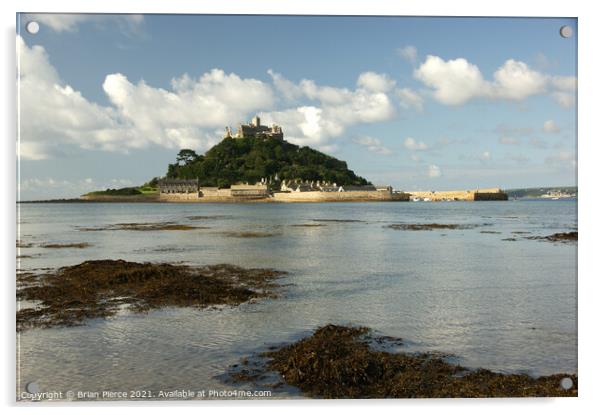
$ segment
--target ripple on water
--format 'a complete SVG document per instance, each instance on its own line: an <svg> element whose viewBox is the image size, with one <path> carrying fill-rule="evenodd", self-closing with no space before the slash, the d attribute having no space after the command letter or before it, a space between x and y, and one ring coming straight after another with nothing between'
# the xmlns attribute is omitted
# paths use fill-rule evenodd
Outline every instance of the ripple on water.
<svg viewBox="0 0 602 415"><path fill-rule="evenodd" d="M437 350L456 355L466 367L484 367L501 371L523 371L537 375L576 371L576 250L573 245L529 241L503 242L514 230L540 235L569 231L576 223L576 203L561 202L424 204L398 203L235 206L150 205L23 205L21 233L37 241L82 241L94 245L81 250L47 249L42 256L25 259L22 269L62 267L91 259L121 259L133 261L184 261L195 265L229 263L246 267L273 268L291 272L282 283L292 283L286 297L215 310L165 309L139 315L122 313L107 320L94 320L81 327L26 331L20 335L20 370L22 386L30 380L61 389L111 390L154 388L236 389L216 378L239 359L273 344L296 341L326 323L366 325L385 335L403 338L409 350ZM73 226L94 228L107 223L142 223L179 222L188 216L229 216L207 220L211 230L144 232L78 232ZM387 231L381 227L391 223L482 223L492 223L485 228L449 231L444 239L436 232ZM249 238L227 237L219 233L239 231L277 233L274 237ZM323 223L321 228L293 228L290 224ZM314 222L315 218L355 220L360 222ZM501 232L497 237L481 230ZM197 224L204 227L205 219L199 219Z"/></svg>

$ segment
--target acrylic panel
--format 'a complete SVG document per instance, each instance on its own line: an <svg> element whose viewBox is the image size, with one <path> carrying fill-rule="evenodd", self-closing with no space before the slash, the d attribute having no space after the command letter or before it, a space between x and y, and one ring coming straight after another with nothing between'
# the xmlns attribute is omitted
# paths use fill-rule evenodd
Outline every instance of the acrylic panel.
<svg viewBox="0 0 602 415"><path fill-rule="evenodd" d="M46 14L17 14L18 111L17 242L17 401L71 401L150 400L498 397L577 396L577 18L483 18L383 16Z"/></svg>

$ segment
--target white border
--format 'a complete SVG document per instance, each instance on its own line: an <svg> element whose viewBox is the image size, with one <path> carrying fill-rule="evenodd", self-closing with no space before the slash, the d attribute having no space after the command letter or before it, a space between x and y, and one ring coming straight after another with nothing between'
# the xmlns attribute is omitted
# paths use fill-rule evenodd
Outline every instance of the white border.
<svg viewBox="0 0 602 415"><path fill-rule="evenodd" d="M600 64L599 41L602 37L600 16L594 6L596 2L583 0L532 2L521 0L500 0L496 3L470 0L409 0L403 1L367 0L221 0L199 1L181 0L161 1L107 0L95 3L72 0L5 0L0 3L2 24L1 67L4 82L2 106L3 148L3 195L1 207L5 221L1 249L4 264L2 367L1 383L2 403L8 413L32 411L31 405L15 406L14 351L15 182L15 142L16 128L15 95L15 12L196 13L254 14L436 15L451 16L558 16L579 18L579 228L579 399L561 399L428 400L386 401L319 401L203 402L187 403L109 404L83 408L81 404L36 406L36 411L64 414L132 412L136 406L142 406L145 413L164 413L167 407L177 407L178 411L197 414L204 411L265 413L269 412L304 413L319 410L341 410L365 414L375 403L380 411L426 412L497 413L525 410L549 414L587 411L601 407L598 388L600 384L599 319L602 292L597 258L600 227L596 212L602 205L597 191L600 149L600 80L602 69Z"/></svg>

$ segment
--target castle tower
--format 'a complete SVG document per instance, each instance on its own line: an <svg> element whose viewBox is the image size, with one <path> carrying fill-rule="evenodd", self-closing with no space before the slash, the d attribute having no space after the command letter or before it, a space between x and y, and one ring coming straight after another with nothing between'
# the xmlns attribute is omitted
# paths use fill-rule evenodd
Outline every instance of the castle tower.
<svg viewBox="0 0 602 415"><path fill-rule="evenodd" d="M253 126L258 127L261 125L259 116L254 116L251 122L251 123Z"/></svg>

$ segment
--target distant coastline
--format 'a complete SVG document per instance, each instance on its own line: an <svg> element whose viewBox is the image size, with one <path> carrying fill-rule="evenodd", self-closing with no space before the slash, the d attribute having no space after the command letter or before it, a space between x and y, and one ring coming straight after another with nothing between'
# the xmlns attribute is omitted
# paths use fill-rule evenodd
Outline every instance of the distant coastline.
<svg viewBox="0 0 602 415"><path fill-rule="evenodd" d="M578 200L578 186L566 186L510 189L506 190L495 188L468 190L424 191L395 191L389 187L385 189L357 190L333 192L315 191L271 191L266 187L265 192L260 195L246 196L234 196L230 189L206 188L200 187L194 191L187 190L170 193L162 192L160 187L149 187L148 183L141 186L90 192L79 197L69 198L29 200L21 200L16 203L303 203L346 202L399 201L409 201L418 202L506 200Z"/></svg>
<svg viewBox="0 0 602 415"><path fill-rule="evenodd" d="M273 203L300 202L326 202L347 201L351 202L382 201L374 198L356 197L352 195L344 200L332 198L320 200L316 198L304 197L303 193L312 193L308 192L297 193L287 198L298 200L283 200L282 196L274 198L249 199L237 198L211 198L187 200L169 200L161 199L158 189L154 191L149 191L137 193L131 192L127 195L104 191L92 192L80 197L51 199L27 200L16 201L19 203L29 204L46 203L192 203ZM560 200L569 201L578 199L578 186L559 186L555 187L546 187L503 190L510 200L533 201L553 201ZM433 191L431 192L407 192L410 201L451 201L449 195L461 193L467 191ZM438 199L430 199L431 194L441 195Z"/></svg>
<svg viewBox="0 0 602 415"><path fill-rule="evenodd" d="M578 186L557 186L555 187L536 187L526 188L510 189L506 190L510 199L547 199L551 200L566 199L576 199L578 196Z"/></svg>

